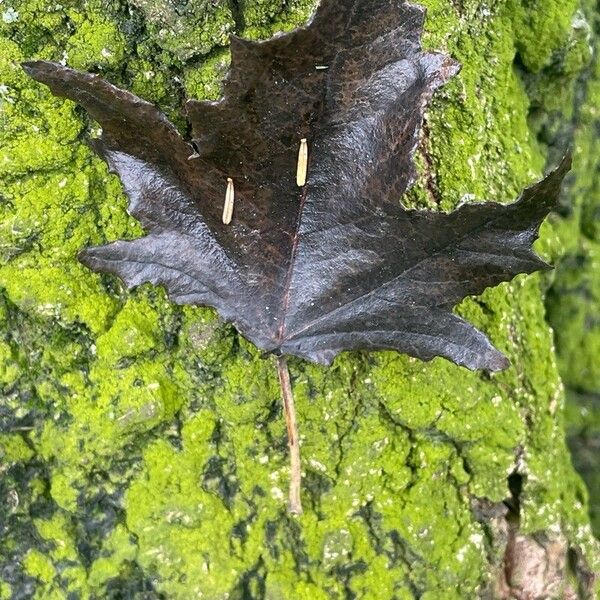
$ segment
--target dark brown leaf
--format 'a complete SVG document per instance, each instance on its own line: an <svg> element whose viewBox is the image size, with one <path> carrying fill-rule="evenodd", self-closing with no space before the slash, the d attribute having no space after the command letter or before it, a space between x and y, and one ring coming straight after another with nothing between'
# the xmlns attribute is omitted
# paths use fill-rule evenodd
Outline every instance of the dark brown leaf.
<svg viewBox="0 0 600 600"><path fill-rule="evenodd" d="M451 214L406 210L398 202L415 177L413 158L425 107L434 91L458 71L457 63L444 55L420 51L424 10L397 0L323 1L309 26L261 43L232 39L232 67L224 85L224 97L219 103L190 101L187 106L195 144L188 143L156 107L94 76L41 60L25 64L26 71L57 94L78 102L102 125L103 135L92 144L123 182L132 213L149 231L144 238L84 250L80 259L94 270L116 273L131 287L146 282L165 285L171 298L178 303L210 305L262 350L296 355L327 365L342 350L392 348L426 360L439 355L472 369L503 370L509 363L477 329L451 311L460 300L517 275L548 267L531 250L541 222L556 204L560 185L571 161L567 158L544 180L525 190L517 202L507 205L488 203L464 205ZM296 163L301 138L308 139L310 158L307 185L301 189L296 186ZM232 225L223 225L222 216L228 177L235 183L235 208Z"/></svg>

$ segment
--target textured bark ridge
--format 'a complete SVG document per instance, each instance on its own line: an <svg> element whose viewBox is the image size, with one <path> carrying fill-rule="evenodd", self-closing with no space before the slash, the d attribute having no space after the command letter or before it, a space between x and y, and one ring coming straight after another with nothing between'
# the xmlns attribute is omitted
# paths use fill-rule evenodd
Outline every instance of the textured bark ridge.
<svg viewBox="0 0 600 600"><path fill-rule="evenodd" d="M194 140L188 144L157 108L95 76L46 62L26 63L26 71L58 94L80 102L103 127L103 135L93 146L120 177L131 200L130 210L151 233L143 238L84 251L82 261L94 269L116 273L131 287L144 282L164 283L176 302L211 305L262 350L295 355L328 365L341 350L392 348L426 360L440 355L473 369L501 370L509 364L482 333L451 311L462 299L515 276L548 267L530 249L543 219L557 203L561 180L571 164L568 158L544 181L526 190L515 205L476 204L463 206L449 216L440 212L408 211L397 203L415 178L413 159L426 104L435 90L458 71L457 64L447 56L420 51L424 10L398 0L363 0L344 4L323 0L309 26L261 43L232 39L232 65L221 102L187 102ZM308 185L295 185L298 140L309 140L311 161ZM236 190L235 224L225 228L221 221L225 182Z"/></svg>

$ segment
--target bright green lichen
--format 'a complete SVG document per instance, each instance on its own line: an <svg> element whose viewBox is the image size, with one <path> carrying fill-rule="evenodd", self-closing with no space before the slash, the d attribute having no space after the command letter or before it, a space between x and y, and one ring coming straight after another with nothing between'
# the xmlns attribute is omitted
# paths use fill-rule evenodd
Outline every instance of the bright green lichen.
<svg viewBox="0 0 600 600"><path fill-rule="evenodd" d="M122 63L125 52L125 42L122 34L119 30L117 24L106 19L100 14L85 15L77 11L69 11L69 16L75 30L74 35L70 38L66 48L66 59L69 65L75 68L86 70L95 67L100 68L115 67Z"/></svg>
<svg viewBox="0 0 600 600"><path fill-rule="evenodd" d="M3 600L9 600L12 594L11 586L9 584L2 582L0 582L0 599Z"/></svg>
<svg viewBox="0 0 600 600"><path fill-rule="evenodd" d="M137 7L142 13L154 43L166 53L172 53L178 60L183 61L199 56L208 54L215 46L227 46L229 34L233 32L235 27L231 10L227 2L213 2L209 0L194 0L180 4L161 0L132 0L132 4Z"/></svg>
<svg viewBox="0 0 600 600"><path fill-rule="evenodd" d="M50 583L56 575L55 569L51 559L36 550L31 549L25 557L23 566L24 566L26 572L44 583Z"/></svg>
<svg viewBox="0 0 600 600"><path fill-rule="evenodd" d="M577 0L527 0L523 2L516 0L509 0L506 4L506 14L511 18L515 33L515 46L521 60L529 71L534 72L538 71L550 62L553 54L564 46L572 17L578 5Z"/></svg>
<svg viewBox="0 0 600 600"><path fill-rule="evenodd" d="M0 25L0 77L2 205L0 209L0 382L4 396L0 408L3 508L8 533L0 538L0 564L22 564L0 587L0 599L31 589L38 598L134 597L164 592L169 598L292 599L471 598L489 586L504 546L472 507L479 502L501 502L512 494L506 478L517 473L522 477L520 527L525 533L560 531L593 570L599 557L587 524L584 489L572 469L563 437L563 397L541 300L547 276L520 277L461 304L459 312L486 332L514 363L512 369L492 377L468 372L441 359L423 363L391 352L342 355L330 370L290 360L302 438L305 515L294 519L284 512L288 477L287 445L274 366L207 309L171 305L162 290L147 286L127 293L114 278L95 275L76 262L79 249L108 240L140 236L141 227L127 215L121 185L81 141L93 127L71 103L56 98L26 77L17 63L27 58L66 59L71 66L102 71L111 81L157 103L174 119L187 95L216 99L228 63L227 36L234 31L256 39L304 23L314 6L313 0L173 3L151 0L70 3L49 7L41 0L13 0L18 19ZM571 3L509 0L491 5L467 0L452 8L443 0L427 0L426 47L449 52L464 65L461 74L435 96L417 159L421 177L406 204L451 209L464 200L512 201L523 187L538 178L562 116L572 114L578 76L589 60L590 29ZM539 251L554 260L564 248L579 248L578 226L555 217L544 229ZM579 182L595 145L580 134L575 164ZM595 348L591 337L561 343L560 367L569 374L569 344ZM588 105L578 116L586 126L596 118L591 84ZM590 175L581 189L598 189L597 175ZM582 220L584 231L597 231L590 215ZM575 214L595 215L588 203Z"/></svg>
<svg viewBox="0 0 600 600"><path fill-rule="evenodd" d="M218 100L222 92L222 80L225 76L230 63L230 54L228 50L223 49L215 52L198 66L193 65L184 70L185 82L185 88L187 96L193 98L202 98L210 100Z"/></svg>
<svg viewBox="0 0 600 600"><path fill-rule="evenodd" d="M316 0L293 0L285 2L281 0L241 0L240 16L244 26L243 35L250 39L263 39L282 31L289 31L299 26L303 26L312 14L316 4Z"/></svg>
<svg viewBox="0 0 600 600"><path fill-rule="evenodd" d="M21 436L14 434L2 435L0 438L0 460L3 465L9 465L15 462L26 462L34 456L34 452L27 444Z"/></svg>
<svg viewBox="0 0 600 600"><path fill-rule="evenodd" d="M548 298L549 319L555 328L559 362L569 398L566 415L570 446L574 454L574 463L583 475L590 491L590 510L596 534L600 531L600 466L597 449L600 439L600 407L597 400L600 389L600 371L597 366L596 357L600 348L600 326L598 320L600 308L600 291L597 274L600 267L600 238L598 226L600 212L599 159L600 143L598 139L598 107L600 103L600 63L596 60L581 81L579 93L584 102L577 105L576 120L576 178L572 188L573 207L569 217L562 222L559 231L567 252L557 271L555 281ZM598 13L594 4L585 2L583 9L597 31ZM592 42L597 51L597 38L592 38Z"/></svg>
<svg viewBox="0 0 600 600"><path fill-rule="evenodd" d="M600 320L596 307L600 306L600 279L598 275L598 265L600 265L600 244L587 240L583 240L578 253L563 261L558 272L551 299L550 314L556 333L557 343L560 348L560 366L568 385L581 393L595 394L600 390Z"/></svg>

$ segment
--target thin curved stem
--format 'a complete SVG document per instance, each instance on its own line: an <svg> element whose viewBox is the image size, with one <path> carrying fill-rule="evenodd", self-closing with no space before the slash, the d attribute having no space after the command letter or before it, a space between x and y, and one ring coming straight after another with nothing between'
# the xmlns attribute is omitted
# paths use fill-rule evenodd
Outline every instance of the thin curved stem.
<svg viewBox="0 0 600 600"><path fill-rule="evenodd" d="M286 358L282 356L277 358L277 367L284 408L290 456L291 475L289 491L289 511L294 514L302 514L303 511L301 501L301 462L299 440L294 400L288 367Z"/></svg>

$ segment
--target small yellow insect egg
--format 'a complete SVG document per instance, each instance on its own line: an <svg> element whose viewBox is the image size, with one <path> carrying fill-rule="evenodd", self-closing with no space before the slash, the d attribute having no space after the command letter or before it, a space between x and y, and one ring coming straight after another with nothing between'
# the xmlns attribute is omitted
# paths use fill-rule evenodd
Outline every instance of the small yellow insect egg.
<svg viewBox="0 0 600 600"><path fill-rule="evenodd" d="M306 183L307 178L308 162L308 146L307 139L303 138L300 143L300 147L298 156L297 171L297 175L296 179L298 187L303 187Z"/></svg>
<svg viewBox="0 0 600 600"><path fill-rule="evenodd" d="M234 185L232 178L227 178L227 187L224 206L222 219L224 224L227 225L231 223L232 218L233 214L235 194Z"/></svg>

